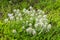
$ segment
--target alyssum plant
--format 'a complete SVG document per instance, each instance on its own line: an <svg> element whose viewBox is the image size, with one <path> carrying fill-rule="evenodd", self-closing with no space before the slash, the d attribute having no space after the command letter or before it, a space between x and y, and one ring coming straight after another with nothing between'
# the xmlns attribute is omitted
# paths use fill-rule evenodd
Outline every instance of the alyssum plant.
<svg viewBox="0 0 60 40"><path fill-rule="evenodd" d="M48 23L47 15L44 14L44 11L43 11L39 9L37 11L35 10L30 6L29 9L30 10L28 10L24 8L23 10L15 9L14 9L12 13L8 13L8 16L5 20L4 18L4 23L8 23L12 25L15 23L18 23L14 25L18 25L16 26L20 28L22 27L21 31L22 30L23 30L29 34L35 35L36 34L41 34L41 32L48 32L51 28L51 24ZM17 31L17 29L13 29L12 32L12 33L16 33Z"/></svg>

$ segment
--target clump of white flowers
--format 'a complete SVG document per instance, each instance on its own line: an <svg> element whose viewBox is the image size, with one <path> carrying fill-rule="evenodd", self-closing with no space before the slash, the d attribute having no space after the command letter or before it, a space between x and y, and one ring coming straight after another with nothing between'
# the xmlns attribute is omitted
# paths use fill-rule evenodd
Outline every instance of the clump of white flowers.
<svg viewBox="0 0 60 40"><path fill-rule="evenodd" d="M37 11L35 10L30 6L28 10L24 8L22 11L18 9L15 9L14 8L13 13L8 13L8 19L3 20L6 22L9 21L7 20L14 22L11 20L22 22L22 24L25 24L23 26L21 25L23 29L25 29L27 33L34 35L37 34L38 31L39 34L44 31L49 31L51 28L51 24L48 23L47 15L44 13L45 12L39 9ZM27 25L27 28L25 28L25 25ZM13 32L16 32L16 30L13 30Z"/></svg>
<svg viewBox="0 0 60 40"><path fill-rule="evenodd" d="M35 29L31 28L33 27L29 27L25 30L29 33L35 35L36 33Z"/></svg>

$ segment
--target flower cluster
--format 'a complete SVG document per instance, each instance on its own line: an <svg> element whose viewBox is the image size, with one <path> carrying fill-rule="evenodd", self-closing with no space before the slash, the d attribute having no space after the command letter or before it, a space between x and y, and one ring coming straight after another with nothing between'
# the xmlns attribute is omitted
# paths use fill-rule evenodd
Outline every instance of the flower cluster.
<svg viewBox="0 0 60 40"><path fill-rule="evenodd" d="M34 35L35 34L36 34L35 28L34 30L32 27L30 27L26 29L27 32Z"/></svg>
<svg viewBox="0 0 60 40"><path fill-rule="evenodd" d="M42 30L49 31L51 28L51 24L48 23L47 15L45 15L44 11L40 10L41 9L35 10L30 6L28 10L24 8L23 10L15 9L14 8L13 13L8 13L8 18L4 19L4 22L7 23L9 21L13 21L11 22L16 21L23 22L21 23L25 25L22 25L22 28L26 30L27 33L35 35L35 33L36 35L38 31L40 33L44 31ZM14 29L13 32L15 31Z"/></svg>

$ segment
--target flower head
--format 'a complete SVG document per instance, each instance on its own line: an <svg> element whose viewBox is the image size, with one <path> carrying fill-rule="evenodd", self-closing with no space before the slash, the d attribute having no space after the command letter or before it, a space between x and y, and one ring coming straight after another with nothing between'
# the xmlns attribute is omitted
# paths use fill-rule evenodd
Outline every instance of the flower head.
<svg viewBox="0 0 60 40"><path fill-rule="evenodd" d="M29 8L31 11L33 9L31 5Z"/></svg>
<svg viewBox="0 0 60 40"><path fill-rule="evenodd" d="M14 15L13 14L8 13L9 18L10 17Z"/></svg>
<svg viewBox="0 0 60 40"><path fill-rule="evenodd" d="M26 33L27 32L31 34L32 32L32 28L30 27L26 29Z"/></svg>
<svg viewBox="0 0 60 40"><path fill-rule="evenodd" d="M10 20L12 20L14 19L14 16L11 16L10 18L9 16Z"/></svg>
<svg viewBox="0 0 60 40"><path fill-rule="evenodd" d="M31 34L35 35L36 33L35 29L34 29L31 27L30 27L26 29L26 33L27 32Z"/></svg>
<svg viewBox="0 0 60 40"><path fill-rule="evenodd" d="M14 33L18 32L14 29L11 31Z"/></svg>
<svg viewBox="0 0 60 40"><path fill-rule="evenodd" d="M34 28L32 34L35 35L36 34L36 30L35 32Z"/></svg>
<svg viewBox="0 0 60 40"><path fill-rule="evenodd" d="M18 10L14 9L13 12L16 12Z"/></svg>

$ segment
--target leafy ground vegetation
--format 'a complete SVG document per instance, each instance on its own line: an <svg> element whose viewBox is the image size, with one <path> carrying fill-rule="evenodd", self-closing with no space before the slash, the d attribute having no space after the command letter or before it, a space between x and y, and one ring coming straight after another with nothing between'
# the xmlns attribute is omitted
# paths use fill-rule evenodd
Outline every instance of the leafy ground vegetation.
<svg viewBox="0 0 60 40"><path fill-rule="evenodd" d="M60 0L0 0L0 40L60 40Z"/></svg>

